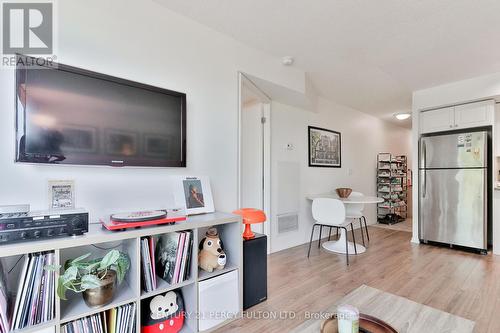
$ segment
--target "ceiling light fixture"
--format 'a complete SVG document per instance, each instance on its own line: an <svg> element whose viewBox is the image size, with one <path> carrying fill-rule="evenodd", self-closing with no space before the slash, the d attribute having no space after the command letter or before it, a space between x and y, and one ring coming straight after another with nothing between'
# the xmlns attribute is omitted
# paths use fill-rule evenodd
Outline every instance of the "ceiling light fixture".
<svg viewBox="0 0 500 333"><path fill-rule="evenodd" d="M411 114L409 113L398 113L394 115L398 120L405 120L411 117Z"/></svg>
<svg viewBox="0 0 500 333"><path fill-rule="evenodd" d="M286 56L282 58L282 64L286 66L291 66L294 62L294 58L290 56Z"/></svg>

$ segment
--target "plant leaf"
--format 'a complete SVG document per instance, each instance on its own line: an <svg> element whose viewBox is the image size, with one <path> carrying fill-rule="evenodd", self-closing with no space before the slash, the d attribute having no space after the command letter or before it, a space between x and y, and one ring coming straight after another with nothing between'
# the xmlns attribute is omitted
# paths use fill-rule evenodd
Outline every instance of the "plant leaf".
<svg viewBox="0 0 500 333"><path fill-rule="evenodd" d="M67 300L65 293L67 289L64 284L64 281L63 276L60 276L58 279L57 290L57 294L60 299Z"/></svg>
<svg viewBox="0 0 500 333"><path fill-rule="evenodd" d="M83 290L96 288L101 286L101 280L96 276L91 274L87 274L87 275L82 276L81 281L82 282L81 287Z"/></svg>
<svg viewBox="0 0 500 333"><path fill-rule="evenodd" d="M117 250L113 250L109 252L108 252L105 257L101 260L100 267L101 270L103 270L115 264L120 256L120 252Z"/></svg>
<svg viewBox="0 0 500 333"><path fill-rule="evenodd" d="M58 272L61 267L61 265L45 265L44 268L46 271L51 271Z"/></svg>
<svg viewBox="0 0 500 333"><path fill-rule="evenodd" d="M86 253L88 254L85 254L81 256L74 259L70 260L71 265L76 264L74 263L78 263L88 258L89 256L90 258L91 253Z"/></svg>
<svg viewBox="0 0 500 333"><path fill-rule="evenodd" d="M77 279L78 272L78 268L74 266L71 266L66 270L62 276L60 276L62 279L63 284L65 285L70 282L76 279Z"/></svg>
<svg viewBox="0 0 500 333"><path fill-rule="evenodd" d="M129 270L130 266L130 260L128 255L124 253L120 253L120 256L116 264L116 270L117 274L118 284L122 283L125 277L127 271Z"/></svg>
<svg viewBox="0 0 500 333"><path fill-rule="evenodd" d="M96 269L100 266L100 263L98 262L94 262L96 263L92 263L82 268L88 271L89 272L90 272Z"/></svg>

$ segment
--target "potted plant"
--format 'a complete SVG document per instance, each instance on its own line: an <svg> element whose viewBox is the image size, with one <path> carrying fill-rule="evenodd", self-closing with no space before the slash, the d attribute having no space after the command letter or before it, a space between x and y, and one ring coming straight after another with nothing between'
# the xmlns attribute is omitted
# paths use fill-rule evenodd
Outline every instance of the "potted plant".
<svg viewBox="0 0 500 333"><path fill-rule="evenodd" d="M86 304L90 307L100 307L110 302L113 298L116 287L116 282L121 283L130 267L130 260L127 254L116 250L111 250L102 258L87 260L91 255L90 253L86 254L74 259L67 260L64 265L65 273L59 276L58 282L57 293L61 299L66 300L66 291L69 290L79 293L83 293L83 297ZM59 269L59 266L46 266L46 269L51 270Z"/></svg>

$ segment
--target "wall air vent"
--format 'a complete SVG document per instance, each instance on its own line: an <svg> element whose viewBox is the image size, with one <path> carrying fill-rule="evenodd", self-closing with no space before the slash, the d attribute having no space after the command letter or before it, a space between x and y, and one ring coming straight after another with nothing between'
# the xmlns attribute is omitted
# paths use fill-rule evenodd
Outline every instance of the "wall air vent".
<svg viewBox="0 0 500 333"><path fill-rule="evenodd" d="M298 213L294 212L295 213L291 213L281 214L277 215L278 225L278 233L283 233L298 230L299 225L298 222Z"/></svg>

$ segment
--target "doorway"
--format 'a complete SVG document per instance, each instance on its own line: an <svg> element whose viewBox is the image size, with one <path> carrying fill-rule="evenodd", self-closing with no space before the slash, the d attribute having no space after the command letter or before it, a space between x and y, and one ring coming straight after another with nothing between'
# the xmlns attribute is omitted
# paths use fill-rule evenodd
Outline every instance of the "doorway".
<svg viewBox="0 0 500 333"><path fill-rule="evenodd" d="M270 191L270 178L271 174L270 170L271 136L271 99L245 75L241 73L239 75L239 117L240 121L239 134L239 207L248 207L262 209L266 213L267 219L266 223L251 226L253 231L267 235L268 243L268 253L271 247L270 230L271 230Z"/></svg>

